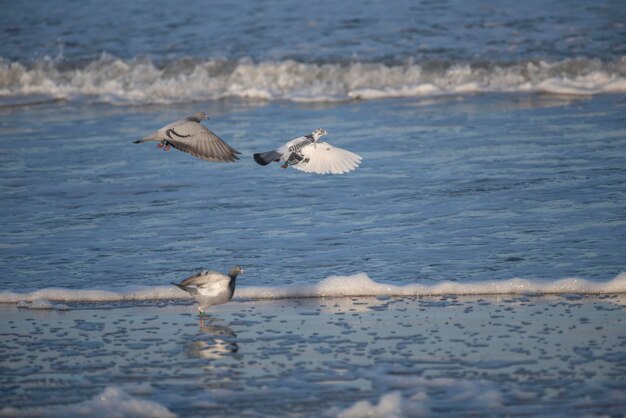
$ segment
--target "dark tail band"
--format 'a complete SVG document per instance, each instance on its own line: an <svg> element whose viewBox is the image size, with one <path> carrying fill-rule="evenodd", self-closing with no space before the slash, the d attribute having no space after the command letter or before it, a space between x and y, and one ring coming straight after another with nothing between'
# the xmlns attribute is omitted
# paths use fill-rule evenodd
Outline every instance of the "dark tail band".
<svg viewBox="0 0 626 418"><path fill-rule="evenodd" d="M258 153L254 154L253 156L255 161L259 164L263 166L267 165L272 162L280 159L282 155L282 154L279 153L275 151L268 151L270 152Z"/></svg>

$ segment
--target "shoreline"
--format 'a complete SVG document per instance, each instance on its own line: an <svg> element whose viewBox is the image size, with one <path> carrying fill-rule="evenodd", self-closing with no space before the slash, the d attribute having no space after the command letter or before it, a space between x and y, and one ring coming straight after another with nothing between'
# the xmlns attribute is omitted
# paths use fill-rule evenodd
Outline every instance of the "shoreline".
<svg viewBox="0 0 626 418"><path fill-rule="evenodd" d="M448 281L438 283L401 285L378 282L372 279L364 272L349 276L331 276L313 285L295 284L285 285L281 287L269 286L239 286L235 293L235 299L274 300L301 298L349 297L404 296L434 297L439 296L493 296L522 295L530 296L572 294L587 295L620 294L626 293L626 273L621 273L611 280L599 282L575 278L541 281L536 280L516 279L496 281L468 282L463 283ZM131 301L192 300L187 294L171 286L141 286L122 289L118 291L109 290L52 288L36 290L28 293L18 293L10 291L0 291L0 303L16 304L41 300L56 302L106 302Z"/></svg>
<svg viewBox="0 0 626 418"><path fill-rule="evenodd" d="M105 393L118 401L98 406L112 413L124 403L142 402L180 416L244 414L250 402L257 402L254 417L280 410L279 416L334 416L366 406L370 412L390 403L405 415L415 408L452 417L465 414L542 414L559 402L557 415L580 412L581 392L587 393L587 413L613 413L624 408L626 316L626 299L623 295L601 296L467 296L292 299L257 301L237 300L215 308L204 321L197 318L195 303L114 307L84 306L66 311L20 309L0 304L2 347L6 360L3 365L2 404L16 410L1 409L0 416L62 416L91 405ZM570 394L560 389L574 385L579 387ZM469 404L457 397L462 394L473 399ZM74 371L81 369L80 383ZM73 387L72 396L64 396Z"/></svg>

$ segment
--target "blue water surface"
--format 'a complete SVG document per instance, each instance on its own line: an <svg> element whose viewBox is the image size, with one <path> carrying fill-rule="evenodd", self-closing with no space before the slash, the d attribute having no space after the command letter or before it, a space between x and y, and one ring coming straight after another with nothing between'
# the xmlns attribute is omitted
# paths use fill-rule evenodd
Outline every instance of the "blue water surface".
<svg viewBox="0 0 626 418"><path fill-rule="evenodd" d="M204 267L224 270L237 263L249 269L244 284L314 283L330 275L366 272L374 279L401 284L440 280L477 281L519 277L554 279L572 277L606 281L624 270L626 223L625 97L618 95L589 98L507 95L483 95L432 100L391 100L331 105L295 105L291 103L246 103L227 101L171 107L121 108L106 106L49 105L1 110L0 119L3 132L0 184L2 207L0 282L1 289L26 290L45 287L116 288L131 285L163 285ZM313 175L273 165L261 168L251 159L251 153L267 150L296 135L306 133L319 126L329 130L328 142L362 154L364 161L358 170L342 176ZM207 124L243 154L235 164L208 163L177 151L161 152L151 144L134 145L131 140L199 108L214 116Z"/></svg>
<svg viewBox="0 0 626 418"><path fill-rule="evenodd" d="M247 57L257 60L282 60L290 58L305 62L325 62L368 61L401 62L408 59L424 61L493 61L502 62L536 59L598 58L606 60L626 54L626 5L620 1L606 1L591 3L584 1L535 0L522 2L478 1L323 1L311 2L237 0L233 1L197 1L187 5L165 0L107 1L88 0L77 2L72 0L50 1L35 0L27 2L11 2L4 5L0 20L0 56L11 61L27 62L41 58L62 56L70 66L94 59L104 52L126 59L143 56L158 60L218 57L233 59Z"/></svg>
<svg viewBox="0 0 626 418"><path fill-rule="evenodd" d="M255 284L314 283L328 276L367 272L373 279L399 283L446 280L475 281L518 277L556 279L572 276L605 281L625 270L626 238L626 140L625 95L469 94L455 80L454 65L470 62L498 77L500 65L515 61L524 70L526 62L570 60L563 75L556 65L553 75L565 83L570 75L611 87L610 79L624 72L626 6L621 2L548 1L514 2L333 2L297 3L281 1L194 2L188 5L164 1L10 2L0 15L0 55L4 64L0 86L10 86L0 113L0 289L27 290L53 286L75 288L116 288L132 285L163 285L203 267L224 270L237 263L249 269L248 281ZM229 60L277 61L292 59L307 63L373 62L384 65L415 60L423 69L444 64L440 79L456 86L454 95L311 104L282 101L231 99L163 104L111 105L101 101L123 89L127 74L115 70L135 62L168 63L157 80L165 91L170 80L186 79L188 71L212 71L188 63L223 58ZM253 163L251 153L268 150L319 127L329 130L328 142L364 156L361 168L344 176L318 176ZM207 125L244 154L237 164L210 164L174 150L167 153L131 141L200 109L212 116ZM18 99L32 87L40 88L38 77L44 77L45 99ZM275 89L296 82L299 72L272 77ZM69 91L76 82L82 95L54 95L58 85ZM96 81L98 100L90 100L90 76ZM98 60L103 53L126 60L119 63ZM133 91L143 88L138 79L129 76ZM185 89L193 91L198 78L190 77ZM107 91L108 70L117 84ZM364 74L357 69L336 79ZM385 82L368 81L384 92ZM128 73L145 71L142 66L129 67ZM103 75L97 69L105 62L109 65ZM46 66L44 56L54 60L54 66ZM324 91L308 97L319 101ZM577 59L585 61L577 73ZM263 76L262 66L253 75Z"/></svg>

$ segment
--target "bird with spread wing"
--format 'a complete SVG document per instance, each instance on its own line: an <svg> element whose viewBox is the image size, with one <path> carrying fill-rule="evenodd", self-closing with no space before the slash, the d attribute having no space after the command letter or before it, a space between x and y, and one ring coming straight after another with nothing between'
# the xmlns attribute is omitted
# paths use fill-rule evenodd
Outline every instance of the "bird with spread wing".
<svg viewBox="0 0 626 418"><path fill-rule="evenodd" d="M134 143L141 143L150 141L154 141L158 142L157 146L167 151L172 147L196 157L207 161L218 162L234 162L240 158L236 155L240 153L229 145L219 137L204 126L200 122L209 118L203 111L196 114L169 124L155 132L139 140L134 141Z"/></svg>
<svg viewBox="0 0 626 418"><path fill-rule="evenodd" d="M362 161L362 157L356 154L341 148L333 146L325 142L319 142L319 138L327 134L326 130L318 128L309 135L296 138L276 149L268 152L254 154L254 160L259 164L264 166L274 162L278 162L283 161L282 168L287 168L291 166L301 171L320 174L344 174L357 168Z"/></svg>

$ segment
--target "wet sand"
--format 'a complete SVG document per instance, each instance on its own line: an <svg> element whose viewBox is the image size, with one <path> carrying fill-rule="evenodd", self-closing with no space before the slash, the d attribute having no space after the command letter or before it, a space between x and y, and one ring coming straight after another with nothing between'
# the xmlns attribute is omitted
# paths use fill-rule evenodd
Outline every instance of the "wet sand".
<svg viewBox="0 0 626 418"><path fill-rule="evenodd" d="M0 305L1 359L0 416L65 416L85 411L94 416L119 415L178 416L383 416L519 414L524 415L589 415L622 413L626 408L626 313L624 295L592 296L568 295L526 296L492 297L317 298L270 300L237 300L213 309L210 318L199 320L193 304L177 301L113 304L69 304L69 310L17 308L14 304Z"/></svg>

